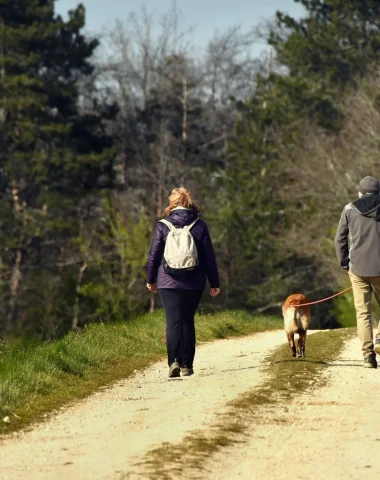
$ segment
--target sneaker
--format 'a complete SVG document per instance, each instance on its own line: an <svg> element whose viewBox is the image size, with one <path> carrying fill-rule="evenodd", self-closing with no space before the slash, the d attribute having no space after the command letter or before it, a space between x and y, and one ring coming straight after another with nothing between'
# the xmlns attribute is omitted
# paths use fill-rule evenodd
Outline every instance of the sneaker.
<svg viewBox="0 0 380 480"><path fill-rule="evenodd" d="M376 339L375 343L374 350L379 356L380 354L380 339Z"/></svg>
<svg viewBox="0 0 380 480"><path fill-rule="evenodd" d="M194 372L193 368L185 367L184 366L181 370L182 377L183 376L190 376L194 374Z"/></svg>
<svg viewBox="0 0 380 480"><path fill-rule="evenodd" d="M169 368L169 378L173 378L180 377L181 368L178 362L174 362Z"/></svg>
<svg viewBox="0 0 380 480"><path fill-rule="evenodd" d="M376 355L370 355L370 356L364 359L364 364L362 365L366 368L377 368L377 362L375 356Z"/></svg>

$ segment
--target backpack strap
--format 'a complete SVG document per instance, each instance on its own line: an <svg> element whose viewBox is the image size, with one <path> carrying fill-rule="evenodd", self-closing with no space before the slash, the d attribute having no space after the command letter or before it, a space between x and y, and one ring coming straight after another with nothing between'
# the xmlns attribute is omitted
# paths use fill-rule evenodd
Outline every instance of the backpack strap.
<svg viewBox="0 0 380 480"><path fill-rule="evenodd" d="M200 219L198 218L191 224L183 227L183 229L185 229L189 231L190 231L197 222Z"/></svg>
<svg viewBox="0 0 380 480"><path fill-rule="evenodd" d="M168 227L169 231L176 230L176 229L173 225L172 223L165 219L160 219L158 223L162 223L166 225Z"/></svg>

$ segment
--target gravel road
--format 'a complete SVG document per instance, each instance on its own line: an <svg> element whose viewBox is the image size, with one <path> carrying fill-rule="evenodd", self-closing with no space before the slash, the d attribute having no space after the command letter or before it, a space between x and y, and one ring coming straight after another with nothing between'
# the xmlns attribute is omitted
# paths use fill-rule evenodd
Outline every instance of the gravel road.
<svg viewBox="0 0 380 480"><path fill-rule="evenodd" d="M264 412L260 424L252 426L252 431L248 443L217 454L205 465L206 472L212 472L212 477L207 474L203 477L215 480L239 479L256 480L260 479L293 480L298 479L311 480L374 480L380 478L380 412L379 405L380 383L380 370L362 368L361 351L358 338L348 342L342 355L331 367L325 370L327 382L325 387L309 391L297 398L289 405L280 405L274 409Z"/></svg>
<svg viewBox="0 0 380 480"><path fill-rule="evenodd" d="M224 340L202 345L198 348L194 376L182 379L168 380L166 363L162 361L107 389L99 392L63 410L57 415L28 431L0 439L0 480L98 480L145 479L144 470L137 466L147 453L164 442L179 443L188 434L196 430L207 431L219 414L226 411L228 402L259 385L265 378L266 366L262 360L270 350L285 342L284 331L274 331L243 338ZM243 443L224 449L210 458L196 475L176 477L221 480L227 479L330 480L371 480L380 477L380 411L378 405L380 386L380 370L363 369L358 339L348 342L342 355L325 373L327 382L325 387L310 390L293 399L290 404L263 408L261 420L250 428L250 433Z"/></svg>
<svg viewBox="0 0 380 480"><path fill-rule="evenodd" d="M224 412L226 403L259 384L263 379L261 367L263 357L271 349L285 342L285 335L283 331L256 334L250 337L229 339L201 345L197 351L194 376L182 379L168 380L166 362L160 362L104 391L99 392L66 409L51 419L27 432L19 434L11 438L0 439L0 480L61 480L65 479L80 480L117 479L131 470L135 471L135 464L147 452L164 442L178 443L185 435L196 429L206 429L218 413Z"/></svg>

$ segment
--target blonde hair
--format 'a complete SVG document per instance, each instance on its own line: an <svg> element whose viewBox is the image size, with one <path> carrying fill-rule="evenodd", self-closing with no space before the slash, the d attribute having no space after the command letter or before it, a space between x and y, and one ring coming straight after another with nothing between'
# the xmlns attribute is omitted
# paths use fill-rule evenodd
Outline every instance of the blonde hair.
<svg viewBox="0 0 380 480"><path fill-rule="evenodd" d="M169 202L169 206L165 210L166 215L169 215L171 211L175 208L180 206L186 208L193 208L196 212L200 212L200 208L192 199L190 191L183 187L173 189L169 197L168 196Z"/></svg>

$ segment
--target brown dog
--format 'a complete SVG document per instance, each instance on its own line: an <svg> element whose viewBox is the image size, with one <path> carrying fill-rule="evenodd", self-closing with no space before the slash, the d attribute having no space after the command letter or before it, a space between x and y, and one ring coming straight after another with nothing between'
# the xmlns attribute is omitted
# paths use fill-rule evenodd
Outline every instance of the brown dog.
<svg viewBox="0 0 380 480"><path fill-rule="evenodd" d="M284 327L287 337L292 357L305 357L305 352L306 336L310 321L311 315L310 308L309 306L303 307L301 305L309 302L308 301L305 295L299 294L295 294L288 297L282 307L282 311L284 319ZM299 335L297 349L297 353L295 348L294 336L296 333Z"/></svg>

